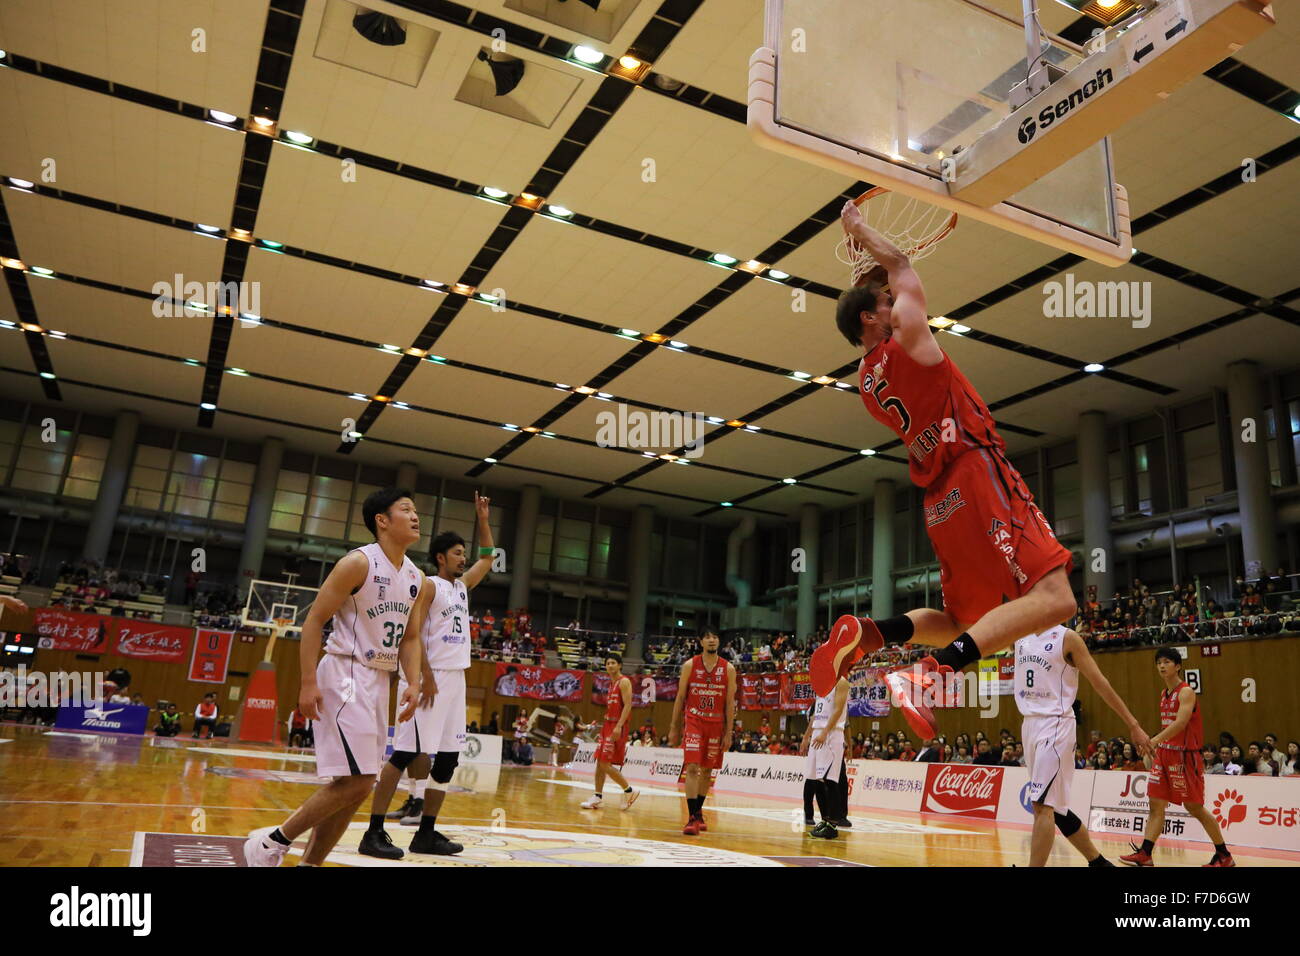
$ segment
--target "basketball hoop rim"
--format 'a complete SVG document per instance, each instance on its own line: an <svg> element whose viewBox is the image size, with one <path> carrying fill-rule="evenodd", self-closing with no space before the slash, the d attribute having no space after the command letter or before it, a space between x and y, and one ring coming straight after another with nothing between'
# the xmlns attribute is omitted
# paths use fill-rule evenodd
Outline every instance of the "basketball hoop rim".
<svg viewBox="0 0 1300 956"><path fill-rule="evenodd" d="M927 239L916 248L915 252L920 252L946 239L955 229L960 218L958 212L952 211L946 223L943 228ZM894 191L885 186L875 186L852 200L860 210L864 203ZM850 237L849 242L856 245L855 241Z"/></svg>

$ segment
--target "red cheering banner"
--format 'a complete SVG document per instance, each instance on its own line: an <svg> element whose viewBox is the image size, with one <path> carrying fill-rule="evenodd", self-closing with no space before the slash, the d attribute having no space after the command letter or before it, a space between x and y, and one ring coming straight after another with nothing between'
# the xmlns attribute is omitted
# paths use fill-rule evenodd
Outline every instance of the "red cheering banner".
<svg viewBox="0 0 1300 956"><path fill-rule="evenodd" d="M649 706L657 701L674 701L678 693L679 678L652 677L648 675L628 675L632 685L632 707ZM608 675L601 673L594 673L591 697L592 703L605 706L610 683Z"/></svg>
<svg viewBox="0 0 1300 956"><path fill-rule="evenodd" d="M39 640L39 647L43 649L78 651L82 653L101 654L110 652L112 628L116 620L99 615L74 612L56 608L36 608L33 613Z"/></svg>
<svg viewBox="0 0 1300 956"><path fill-rule="evenodd" d="M761 707L765 710L775 710L780 706L781 698L781 675L775 674L762 674Z"/></svg>
<svg viewBox="0 0 1300 956"><path fill-rule="evenodd" d="M739 676L738 700L738 706L740 710L762 710L761 698L762 680L761 675L743 674Z"/></svg>
<svg viewBox="0 0 1300 956"><path fill-rule="evenodd" d="M195 682L223 683L226 681L230 652L233 645L233 634L229 632L198 630L191 658L188 679Z"/></svg>
<svg viewBox="0 0 1300 956"><path fill-rule="evenodd" d="M123 656L169 663L177 663L183 661L193 629L159 624L151 621L133 620L122 620L119 624L114 652Z"/></svg>
<svg viewBox="0 0 1300 956"><path fill-rule="evenodd" d="M679 677L655 677L654 682L656 690L656 698L660 701L672 701L676 699L678 693L679 683Z"/></svg>
<svg viewBox="0 0 1300 956"><path fill-rule="evenodd" d="M1003 772L1001 767L942 764L928 764L926 781L920 811L992 819L997 818Z"/></svg>
<svg viewBox="0 0 1300 956"><path fill-rule="evenodd" d="M809 673L781 674L779 710L789 712L805 711L811 706L815 698L813 693Z"/></svg>
<svg viewBox="0 0 1300 956"><path fill-rule="evenodd" d="M499 696L547 700L557 700L576 702L581 701L584 671L555 669L539 667L528 667L497 662L494 689Z"/></svg>

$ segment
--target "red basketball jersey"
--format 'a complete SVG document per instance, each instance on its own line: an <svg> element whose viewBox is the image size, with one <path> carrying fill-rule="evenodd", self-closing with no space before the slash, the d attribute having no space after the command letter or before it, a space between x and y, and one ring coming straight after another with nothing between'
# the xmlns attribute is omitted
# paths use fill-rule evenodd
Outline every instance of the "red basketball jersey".
<svg viewBox="0 0 1300 956"><path fill-rule="evenodd" d="M691 662L691 675L686 689L685 710L687 716L697 721L710 722L721 722L725 720L725 711L727 688L727 662L720 657L712 671L705 670L702 655L696 655Z"/></svg>
<svg viewBox="0 0 1300 956"><path fill-rule="evenodd" d="M623 676L611 683L606 699L606 713L604 719L607 723L614 723L621 717L623 710L623 703L620 688L623 678Z"/></svg>
<svg viewBox="0 0 1300 956"><path fill-rule="evenodd" d="M945 353L943 361L935 366L922 366L912 359L897 340L892 338L866 354L859 367L861 397L870 415L895 433L906 444L910 459L910 478L916 486L928 488L951 462L970 449L987 448L1003 453L1006 445L996 429L993 417L975 389Z"/></svg>
<svg viewBox="0 0 1300 956"><path fill-rule="evenodd" d="M1199 700L1196 700L1191 718L1181 734L1159 745L1165 748L1199 752L1203 744L1202 718L1199 709ZM1178 697L1182 688L1191 686L1183 682L1171 691L1162 691L1160 699L1160 713L1162 729L1169 726L1175 721L1179 708Z"/></svg>

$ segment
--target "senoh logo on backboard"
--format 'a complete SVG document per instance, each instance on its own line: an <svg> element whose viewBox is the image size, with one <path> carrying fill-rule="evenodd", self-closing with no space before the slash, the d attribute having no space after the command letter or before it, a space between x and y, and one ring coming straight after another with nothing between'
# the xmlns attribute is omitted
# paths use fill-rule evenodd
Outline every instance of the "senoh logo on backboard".
<svg viewBox="0 0 1300 956"><path fill-rule="evenodd" d="M1021 124L1018 130L1018 139L1021 144L1028 144L1040 129L1045 131L1055 122L1063 119L1071 112L1082 105L1109 85L1114 83L1113 72L1109 68L1097 71L1096 76L1054 104L1045 107L1034 117L1028 117Z"/></svg>
<svg viewBox="0 0 1300 956"><path fill-rule="evenodd" d="M921 811L995 819L1002 785L1002 768L996 767L961 765L931 764L927 769L926 785L921 807Z"/></svg>

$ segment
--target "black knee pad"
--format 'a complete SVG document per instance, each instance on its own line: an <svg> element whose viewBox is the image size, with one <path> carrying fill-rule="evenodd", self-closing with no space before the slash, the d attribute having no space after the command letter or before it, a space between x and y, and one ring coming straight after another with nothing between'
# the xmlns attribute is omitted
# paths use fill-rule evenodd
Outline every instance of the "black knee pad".
<svg viewBox="0 0 1300 956"><path fill-rule="evenodd" d="M1054 818L1058 829L1064 836L1068 838L1077 832L1082 826L1082 822L1072 810L1063 815L1058 813L1054 813Z"/></svg>
<svg viewBox="0 0 1300 956"><path fill-rule="evenodd" d="M405 771L408 766L415 760L418 754L414 752L404 751L394 751L388 762L400 771Z"/></svg>
<svg viewBox="0 0 1300 956"><path fill-rule="evenodd" d="M431 773L432 780L437 783L445 784L451 781L459 760L459 752L439 752L434 756Z"/></svg>

